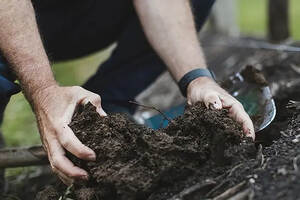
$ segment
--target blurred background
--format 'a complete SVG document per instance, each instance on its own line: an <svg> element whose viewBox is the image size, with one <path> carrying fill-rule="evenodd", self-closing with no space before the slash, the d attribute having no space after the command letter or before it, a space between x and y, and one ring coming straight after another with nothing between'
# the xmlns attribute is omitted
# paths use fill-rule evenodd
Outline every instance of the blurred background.
<svg viewBox="0 0 300 200"><path fill-rule="evenodd" d="M27 146L36 144L40 144L40 140L36 125L35 119L29 105L21 93L20 94L13 96L9 104L5 114L5 118L2 127L3 132L8 146ZM229 17L235 16L236 27L240 35L249 35L263 38L267 36L267 26L268 22L267 7L267 0L235 0L234 9L236 14L227 13ZM68 86L75 85L80 85L84 83L90 75L94 73L99 65L101 63L108 57L111 51L112 47L105 50L86 57L74 60L63 62L53 64L53 70L57 81L62 85ZM289 14L290 20L289 20L291 39L296 40L300 40L300 0L290 0L289 7Z"/></svg>

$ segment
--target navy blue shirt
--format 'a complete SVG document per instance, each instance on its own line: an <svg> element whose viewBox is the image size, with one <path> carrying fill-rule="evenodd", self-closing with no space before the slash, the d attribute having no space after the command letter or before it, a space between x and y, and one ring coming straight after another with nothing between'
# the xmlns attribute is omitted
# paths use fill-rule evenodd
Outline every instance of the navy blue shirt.
<svg viewBox="0 0 300 200"><path fill-rule="evenodd" d="M18 84L14 83L15 79L11 72L7 63L5 59L0 55L0 99L7 98L8 98L12 95L18 93L20 90L20 88Z"/></svg>

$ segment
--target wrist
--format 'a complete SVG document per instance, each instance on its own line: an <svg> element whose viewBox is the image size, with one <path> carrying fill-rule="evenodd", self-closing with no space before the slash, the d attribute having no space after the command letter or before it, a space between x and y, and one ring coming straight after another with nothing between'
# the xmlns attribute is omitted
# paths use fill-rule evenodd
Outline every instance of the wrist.
<svg viewBox="0 0 300 200"><path fill-rule="evenodd" d="M45 98L47 98L47 96L51 94L53 90L56 90L59 86L55 81L51 81L46 84L41 85L34 90L26 94L28 100L32 106L38 105L39 104L44 101Z"/></svg>
<svg viewBox="0 0 300 200"><path fill-rule="evenodd" d="M183 96L187 96L187 92L192 85L194 85L193 82L199 82L203 84L207 83L205 82L213 81L214 83L214 74L210 70L201 68L202 69L198 68L200 69L196 69L192 70L184 75L180 80L178 83L178 85Z"/></svg>
<svg viewBox="0 0 300 200"><path fill-rule="evenodd" d="M25 62L18 64L11 65L13 70L17 76L17 78L19 81L23 92L26 98L29 102L29 103L33 103L38 95L40 93L44 91L48 88L53 86L57 86L57 84L54 78L49 62L45 61L43 62L41 62L33 61L25 63Z"/></svg>
<svg viewBox="0 0 300 200"><path fill-rule="evenodd" d="M215 80L209 77L201 77L197 78L189 83L188 87L187 88L187 96L189 96L188 94L192 91L193 91L194 88L199 88L200 85L200 87L202 86L206 86L204 85L215 83Z"/></svg>

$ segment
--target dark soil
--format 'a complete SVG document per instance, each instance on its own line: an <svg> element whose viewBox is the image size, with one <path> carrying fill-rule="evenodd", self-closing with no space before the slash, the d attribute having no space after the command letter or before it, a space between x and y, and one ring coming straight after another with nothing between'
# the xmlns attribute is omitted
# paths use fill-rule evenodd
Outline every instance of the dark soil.
<svg viewBox="0 0 300 200"><path fill-rule="evenodd" d="M297 104L291 104L290 109L286 109L290 122L286 130L281 132L281 137L271 145L264 147L256 145L243 137L240 126L227 117L226 110L218 111L208 110L200 105L188 108L183 117L177 119L167 128L156 132L152 130L135 124L122 115L117 114L106 118L100 118L92 105L88 105L76 114L73 121L70 125L78 137L87 145L97 152L98 157L96 162L85 162L72 157L73 162L91 172L91 181L75 185L68 197L72 199L82 200L91 199L122 199L177 200L212 199L210 198L227 199L233 197L239 199L280 199L295 200L300 199L300 146L300 111ZM63 195L63 193L48 187L38 195L37 199L44 200ZM101 132L94 127L101 128Z"/></svg>
<svg viewBox="0 0 300 200"><path fill-rule="evenodd" d="M105 127L109 126L110 130L119 130L122 134L111 131L111 138L118 136L122 139L104 140L111 145L117 146L120 150L119 155L132 155L132 160L125 156L117 160L117 164L111 162L112 169L108 168L108 162L99 163L98 167L85 165L86 169L94 167L96 171L103 169L99 174L92 175L92 182L74 186L70 197L74 199L97 199L97 195L105 199L137 199L160 200L229 199L247 199L270 200L276 199L289 200L300 200L300 141L300 115L299 104L291 104L289 110L286 106L290 100L300 100L300 86L299 75L292 66L300 64L299 58L293 55L287 57L279 56L283 54L270 52L260 52L259 57L271 59L262 61L263 66L262 70L270 85L275 98L277 109L277 115L273 123L267 128L257 134L255 145L249 141L235 136L241 135L239 126L226 117L226 109L220 112L207 110L202 107L188 109L184 116L176 120L166 129L156 132L135 124L120 115L112 116L127 126L119 125L109 118L100 118L108 121ZM233 131L223 132L226 128L221 124L228 121L231 126L237 126L237 132ZM127 148L121 150L124 146L125 137L131 145L125 147L135 149L132 154ZM146 157L148 161L144 163L137 159ZM91 119L89 128L93 130L94 124ZM233 136L227 137L229 132L233 132ZM106 148L110 149L105 143L101 143ZM77 164L83 164L75 158ZM128 131L132 126L135 131ZM148 169L156 169L149 173ZM101 187L104 182L109 184ZM79 128L77 133L81 138ZM112 158L117 158L114 152ZM113 141L121 142L116 145ZM131 160L132 165L127 167ZM102 179L97 179L100 174ZM84 119L77 124L83 123ZM160 140L164 141L162 146ZM146 163L152 161L151 165ZM109 188L105 192L104 188Z"/></svg>
<svg viewBox="0 0 300 200"><path fill-rule="evenodd" d="M198 104L192 107L187 108L185 114L173 121L170 126L165 129L157 131L136 124L132 122L124 115L117 114L106 117L100 117L92 105L88 104L77 112L74 116L70 126L78 138L86 145L93 149L97 155L97 162L88 162L80 160L70 155L69 156L74 163L88 171L90 174L90 181L86 183L81 183L74 186L76 192L72 193L71 197L79 200L92 199L157 199L154 194L157 191L176 185L177 189L173 190L169 195L172 195L181 190L185 184L184 182L189 177L195 176L204 168L208 168L230 164L239 161L254 158L256 154L256 150L253 143L243 135L241 125L237 123L227 116L227 110L214 111L206 109L203 104ZM184 183L180 186L179 182Z"/></svg>
<svg viewBox="0 0 300 200"><path fill-rule="evenodd" d="M43 200L58 200L60 197L60 195L56 188L53 186L46 186L46 187L43 191L43 192L37 194L36 199Z"/></svg>

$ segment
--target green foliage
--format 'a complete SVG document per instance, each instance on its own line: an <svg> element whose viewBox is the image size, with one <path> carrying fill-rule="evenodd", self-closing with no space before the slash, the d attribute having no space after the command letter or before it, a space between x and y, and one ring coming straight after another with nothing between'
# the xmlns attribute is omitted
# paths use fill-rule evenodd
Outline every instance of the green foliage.
<svg viewBox="0 0 300 200"><path fill-rule="evenodd" d="M290 10L291 11L290 14L291 29L291 33L294 39L296 40L300 40L300 7L300 1L298 0L289 0L291 1Z"/></svg>
<svg viewBox="0 0 300 200"><path fill-rule="evenodd" d="M268 0L237 0L238 6L238 22L242 33L262 36L266 36L267 24L268 17L267 14L267 6ZM300 40L300 20L299 22L300 14L300 0L290 0L290 24L291 36L296 40Z"/></svg>
<svg viewBox="0 0 300 200"><path fill-rule="evenodd" d="M264 35L267 23L267 16L266 12L267 6L267 0L237 0L238 6L238 21L240 29L243 33L248 34Z"/></svg>

